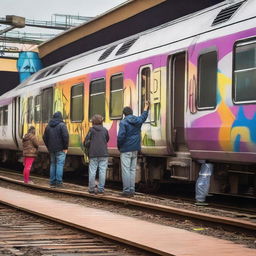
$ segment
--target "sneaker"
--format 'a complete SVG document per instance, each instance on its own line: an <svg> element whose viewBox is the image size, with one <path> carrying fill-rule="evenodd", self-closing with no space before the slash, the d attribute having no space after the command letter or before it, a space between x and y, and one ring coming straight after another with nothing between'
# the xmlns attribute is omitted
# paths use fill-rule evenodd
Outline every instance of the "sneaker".
<svg viewBox="0 0 256 256"><path fill-rule="evenodd" d="M98 191L99 196L100 195L104 195L105 194L104 191Z"/></svg>
<svg viewBox="0 0 256 256"><path fill-rule="evenodd" d="M122 197L127 197L128 198L134 196L132 194L125 192L123 192L119 195Z"/></svg>
<svg viewBox="0 0 256 256"><path fill-rule="evenodd" d="M63 188L63 183L59 183L61 184L56 184L56 188Z"/></svg>
<svg viewBox="0 0 256 256"><path fill-rule="evenodd" d="M30 181L29 179L28 184L34 184L34 183L31 179Z"/></svg>
<svg viewBox="0 0 256 256"><path fill-rule="evenodd" d="M200 206L208 206L209 204L205 202L203 202L197 201L195 204L195 205Z"/></svg>
<svg viewBox="0 0 256 256"><path fill-rule="evenodd" d="M50 184L50 186L49 184L50 188L56 188L56 184Z"/></svg>

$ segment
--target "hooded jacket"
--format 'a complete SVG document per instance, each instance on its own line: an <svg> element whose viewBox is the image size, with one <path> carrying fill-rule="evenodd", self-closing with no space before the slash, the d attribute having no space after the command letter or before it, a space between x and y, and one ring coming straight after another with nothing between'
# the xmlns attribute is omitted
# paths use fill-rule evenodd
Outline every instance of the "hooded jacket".
<svg viewBox="0 0 256 256"><path fill-rule="evenodd" d="M22 140L23 146L23 156L26 157L36 157L38 152L38 149L39 145L35 135L31 133L26 133L28 134L25 134Z"/></svg>
<svg viewBox="0 0 256 256"><path fill-rule="evenodd" d="M63 120L61 112L56 112L53 116L53 117L49 122L45 130L43 137L44 142L49 152L56 152L66 150L68 149L69 140L69 136L67 128Z"/></svg>
<svg viewBox="0 0 256 256"><path fill-rule="evenodd" d="M107 129L101 125L93 125L92 129L91 127L87 135L85 140L88 140L90 135L89 159L90 158L99 157L108 157L107 142L108 144L109 139L109 135Z"/></svg>
<svg viewBox="0 0 256 256"><path fill-rule="evenodd" d="M133 115L128 115L120 122L118 136L117 140L118 148L121 153L128 152L137 151L141 150L141 127L142 125L146 120L148 116L148 111L144 111L141 116L137 117Z"/></svg>

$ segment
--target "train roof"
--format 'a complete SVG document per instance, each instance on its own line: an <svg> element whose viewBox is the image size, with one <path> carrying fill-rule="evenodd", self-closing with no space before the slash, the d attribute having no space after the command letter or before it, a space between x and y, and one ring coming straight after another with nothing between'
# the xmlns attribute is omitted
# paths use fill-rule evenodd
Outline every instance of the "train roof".
<svg viewBox="0 0 256 256"><path fill-rule="evenodd" d="M28 86L38 87L39 89L74 76L78 76L85 73L89 73L110 67L115 61L115 66L130 62L141 58L179 49L183 49L195 43L207 40L211 31L212 38L232 33L237 31L235 24L239 24L242 21L255 19L256 0L242 0L238 1L229 1L219 4L184 17L167 23L139 34L130 37L95 49L73 57L43 69L34 74L16 88L8 92L0 97L0 106L1 100L7 97L14 97L24 92ZM229 26L228 30L220 29ZM251 26L254 27L253 22L250 22Z"/></svg>

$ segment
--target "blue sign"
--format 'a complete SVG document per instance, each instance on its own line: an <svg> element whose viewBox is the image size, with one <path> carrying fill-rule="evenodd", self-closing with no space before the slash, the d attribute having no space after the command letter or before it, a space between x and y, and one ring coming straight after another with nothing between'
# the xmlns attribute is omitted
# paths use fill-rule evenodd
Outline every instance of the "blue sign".
<svg viewBox="0 0 256 256"><path fill-rule="evenodd" d="M40 60L39 56L37 52L31 52L25 51L19 53L19 57L17 63L17 68L19 72L20 80L20 82L22 82L35 73L39 70L43 68L41 58Z"/></svg>

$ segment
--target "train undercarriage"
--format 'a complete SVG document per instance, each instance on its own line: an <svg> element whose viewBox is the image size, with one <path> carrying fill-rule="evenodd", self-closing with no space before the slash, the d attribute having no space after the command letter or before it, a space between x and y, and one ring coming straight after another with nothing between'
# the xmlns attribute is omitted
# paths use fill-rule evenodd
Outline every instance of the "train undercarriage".
<svg viewBox="0 0 256 256"><path fill-rule="evenodd" d="M199 162L188 157L152 157L139 155L137 163L136 183L139 184L138 188L144 192L152 192L158 190L161 186L161 184L166 184L179 183L181 187L183 184L195 184L200 168L200 164ZM244 197L252 197L256 198L256 165L248 165L218 162L212 162L214 166L213 174L211 178L210 190L209 193L214 194L223 194ZM88 176L88 159L86 159L82 156L75 155L68 155L65 163L64 172L75 173L78 175ZM18 169L22 170L23 157L21 151L7 150L0 150L0 160L1 166ZM107 181L116 182L122 182L120 160L118 157L109 157L109 163L106 177ZM50 159L48 153L40 153L33 165L33 171L40 174L49 174Z"/></svg>

